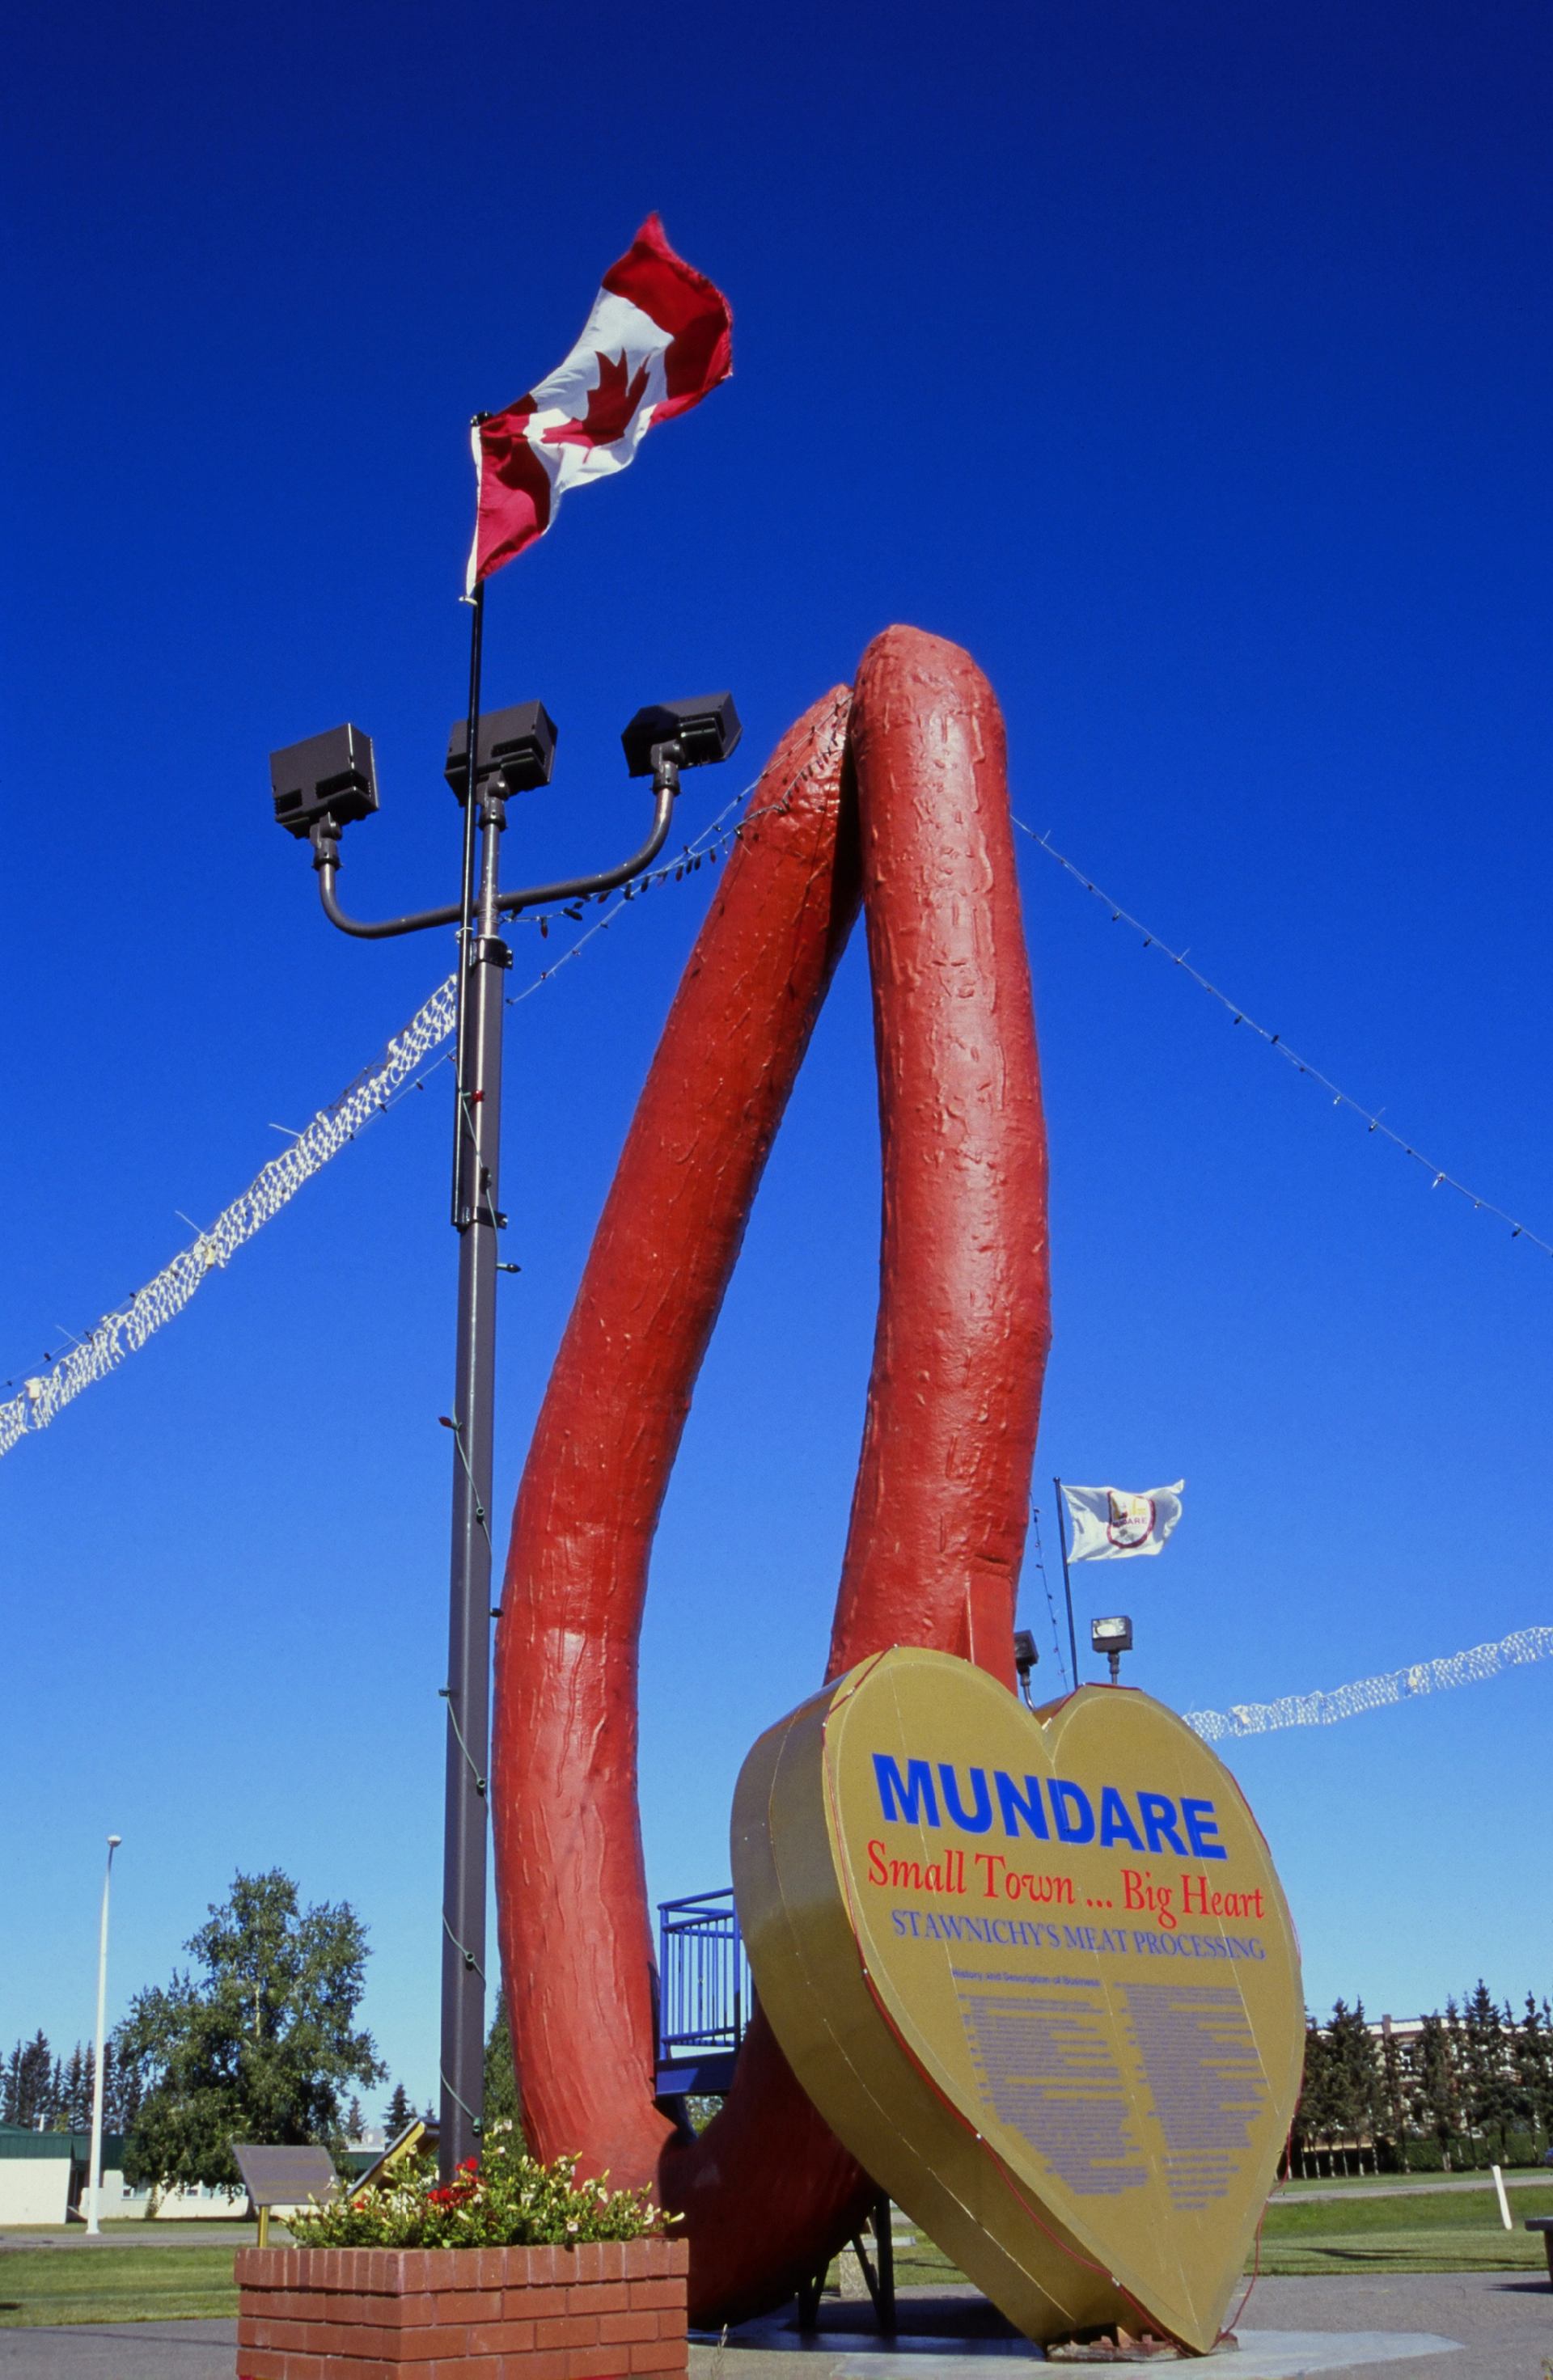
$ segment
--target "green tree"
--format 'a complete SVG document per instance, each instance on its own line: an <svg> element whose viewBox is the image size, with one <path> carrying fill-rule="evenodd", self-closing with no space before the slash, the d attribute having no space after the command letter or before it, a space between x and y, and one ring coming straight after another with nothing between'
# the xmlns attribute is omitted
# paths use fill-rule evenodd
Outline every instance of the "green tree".
<svg viewBox="0 0 1553 2380"><path fill-rule="evenodd" d="M1373 2148L1382 2095L1380 2066L1376 2045L1367 2026L1361 1999L1350 2010L1341 1998L1335 2003L1328 2032L1334 2078L1333 2094L1341 2137L1360 2150L1367 2143Z"/></svg>
<svg viewBox="0 0 1553 2380"><path fill-rule="evenodd" d="M1546 2148L1553 2135L1553 2013L1546 1998L1540 2004L1528 1993L1523 2015L1513 2030L1512 2047L1513 2060L1530 2118L1536 2130L1538 2146Z"/></svg>
<svg viewBox="0 0 1553 2380"><path fill-rule="evenodd" d="M114 2038L117 2058L141 2081L142 2095L126 2142L125 2174L131 2183L157 2188L177 2183L237 2184L231 2142L340 2144L340 2094L346 2083L375 2083L385 2075L370 2034L355 2028L368 1952L364 1929L347 1902L300 1910L296 1884L277 1869L261 1875L235 1876L230 1897L186 1945L202 1973L175 1973L169 1986L140 1992Z"/></svg>
<svg viewBox="0 0 1553 2380"><path fill-rule="evenodd" d="M30 2130L48 2129L52 2121L54 2071L55 2063L46 2036L41 2031L26 2045L18 2040L7 2062L6 2073L3 2120Z"/></svg>
<svg viewBox="0 0 1553 2380"><path fill-rule="evenodd" d="M103 2120L106 2132L123 2136L132 2129L142 2096L142 2086L137 2069L124 2065L111 2036L104 2042L103 2067Z"/></svg>
<svg viewBox="0 0 1553 2380"><path fill-rule="evenodd" d="M1501 2163L1505 2158L1511 2127L1521 2108L1521 2093L1502 2016L1485 1982L1481 1978L1464 2004L1461 2021L1463 2095L1470 2122L1497 2143Z"/></svg>
<svg viewBox="0 0 1553 2380"><path fill-rule="evenodd" d="M92 2053L84 2051L79 2041L64 2071L61 2101L55 2116L55 2130L83 2131L90 2128L92 2093Z"/></svg>
<svg viewBox="0 0 1553 2380"><path fill-rule="evenodd" d="M496 2123L511 2124L520 2145L522 2141L522 2125L510 2028L504 1987L499 1993L485 2050L483 2130L489 2132Z"/></svg>
<svg viewBox="0 0 1553 2380"><path fill-rule="evenodd" d="M1323 2143L1329 2144L1337 2131L1332 2095L1332 2070L1328 2040L1317 2022L1307 2014L1301 2093L1292 2137L1302 2173L1308 2173L1308 2157L1316 2152L1319 2172L1319 2151Z"/></svg>
<svg viewBox="0 0 1553 2380"><path fill-rule="evenodd" d="M1385 2111L1386 2127L1391 2140L1401 2172L1411 2171L1408 2149L1409 2130L1405 2066L1389 2015L1383 2018L1380 2054L1381 2102Z"/></svg>
<svg viewBox="0 0 1553 2380"><path fill-rule="evenodd" d="M1423 2017L1416 2053L1418 2111L1421 2125L1437 2141L1444 2171L1451 2171L1451 2146L1462 2129L1458 2062L1450 2024L1437 2012Z"/></svg>
<svg viewBox="0 0 1553 2380"><path fill-rule="evenodd" d="M395 2084L384 2115L384 2126L391 2143L414 2119L415 2109L401 2081Z"/></svg>

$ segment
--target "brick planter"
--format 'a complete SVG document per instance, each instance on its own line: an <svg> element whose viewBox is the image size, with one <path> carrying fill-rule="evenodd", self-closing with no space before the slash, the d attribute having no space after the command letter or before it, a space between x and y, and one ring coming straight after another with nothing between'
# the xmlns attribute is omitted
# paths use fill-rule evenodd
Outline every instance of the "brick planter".
<svg viewBox="0 0 1553 2380"><path fill-rule="evenodd" d="M687 2243L654 2237L623 2243L464 2250L244 2249L235 2258L239 2303L237 2380L384 2380L412 2371L419 2380L628 2380L628 2374L686 2374Z"/></svg>

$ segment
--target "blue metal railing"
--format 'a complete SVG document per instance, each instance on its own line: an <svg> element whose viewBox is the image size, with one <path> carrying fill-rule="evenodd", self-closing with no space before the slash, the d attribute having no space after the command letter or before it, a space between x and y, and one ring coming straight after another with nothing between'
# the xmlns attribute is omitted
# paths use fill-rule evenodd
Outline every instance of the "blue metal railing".
<svg viewBox="0 0 1553 2380"><path fill-rule="evenodd" d="M661 2095L682 2092L726 2091L737 2050L754 2007L753 1986L730 1888L659 1903L659 1953L658 2089Z"/></svg>

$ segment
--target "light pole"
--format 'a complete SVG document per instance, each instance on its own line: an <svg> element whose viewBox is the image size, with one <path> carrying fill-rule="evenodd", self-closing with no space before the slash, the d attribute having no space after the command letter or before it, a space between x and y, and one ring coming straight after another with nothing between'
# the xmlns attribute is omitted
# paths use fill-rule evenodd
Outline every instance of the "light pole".
<svg viewBox="0 0 1553 2380"><path fill-rule="evenodd" d="M506 1223L498 1200L504 973L513 959L499 921L533 905L597 894L626 883L651 865L666 841L682 769L726 759L742 733L728 693L638 710L622 735L630 775L650 776L655 814L647 842L624 863L591 875L501 892L498 860L509 798L550 782L557 731L539 702L481 715L476 623L468 718L453 726L444 774L465 809L461 900L444 906L377 922L349 917L336 895L341 830L379 806L371 739L349 724L270 756L276 821L311 844L324 913L342 932L370 940L455 925L459 937L452 1221L460 1237L455 1398L448 1423L455 1439L446 1735L439 2163L444 2179L478 2149L483 2103L487 1783L489 1744L492 1439L496 1275L501 1269L495 1235Z"/></svg>
<svg viewBox="0 0 1553 2380"><path fill-rule="evenodd" d="M105 2043L105 2002L111 1876L114 1853L123 1840L115 1833L107 1838L107 1855L101 1907L92 2105L86 2230L89 2237L100 2235L100 2210Z"/></svg>

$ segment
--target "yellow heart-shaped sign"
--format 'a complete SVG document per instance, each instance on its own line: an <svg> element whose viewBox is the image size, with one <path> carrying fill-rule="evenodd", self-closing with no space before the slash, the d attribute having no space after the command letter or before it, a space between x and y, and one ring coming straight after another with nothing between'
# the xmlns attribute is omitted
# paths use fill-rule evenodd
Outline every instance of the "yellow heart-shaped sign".
<svg viewBox="0 0 1553 2380"><path fill-rule="evenodd" d="M1297 2103L1304 2036L1297 1944L1267 1846L1230 1772L1172 1711L1132 1690L1088 1686L1034 1715L982 1670L944 1654L902 1646L857 1667L758 1739L734 1796L733 1862L736 1902L760 2002L800 2082L846 2147L1022 2331L1041 2342L1110 2322L1156 2329L1201 2352L1218 2339Z"/></svg>

